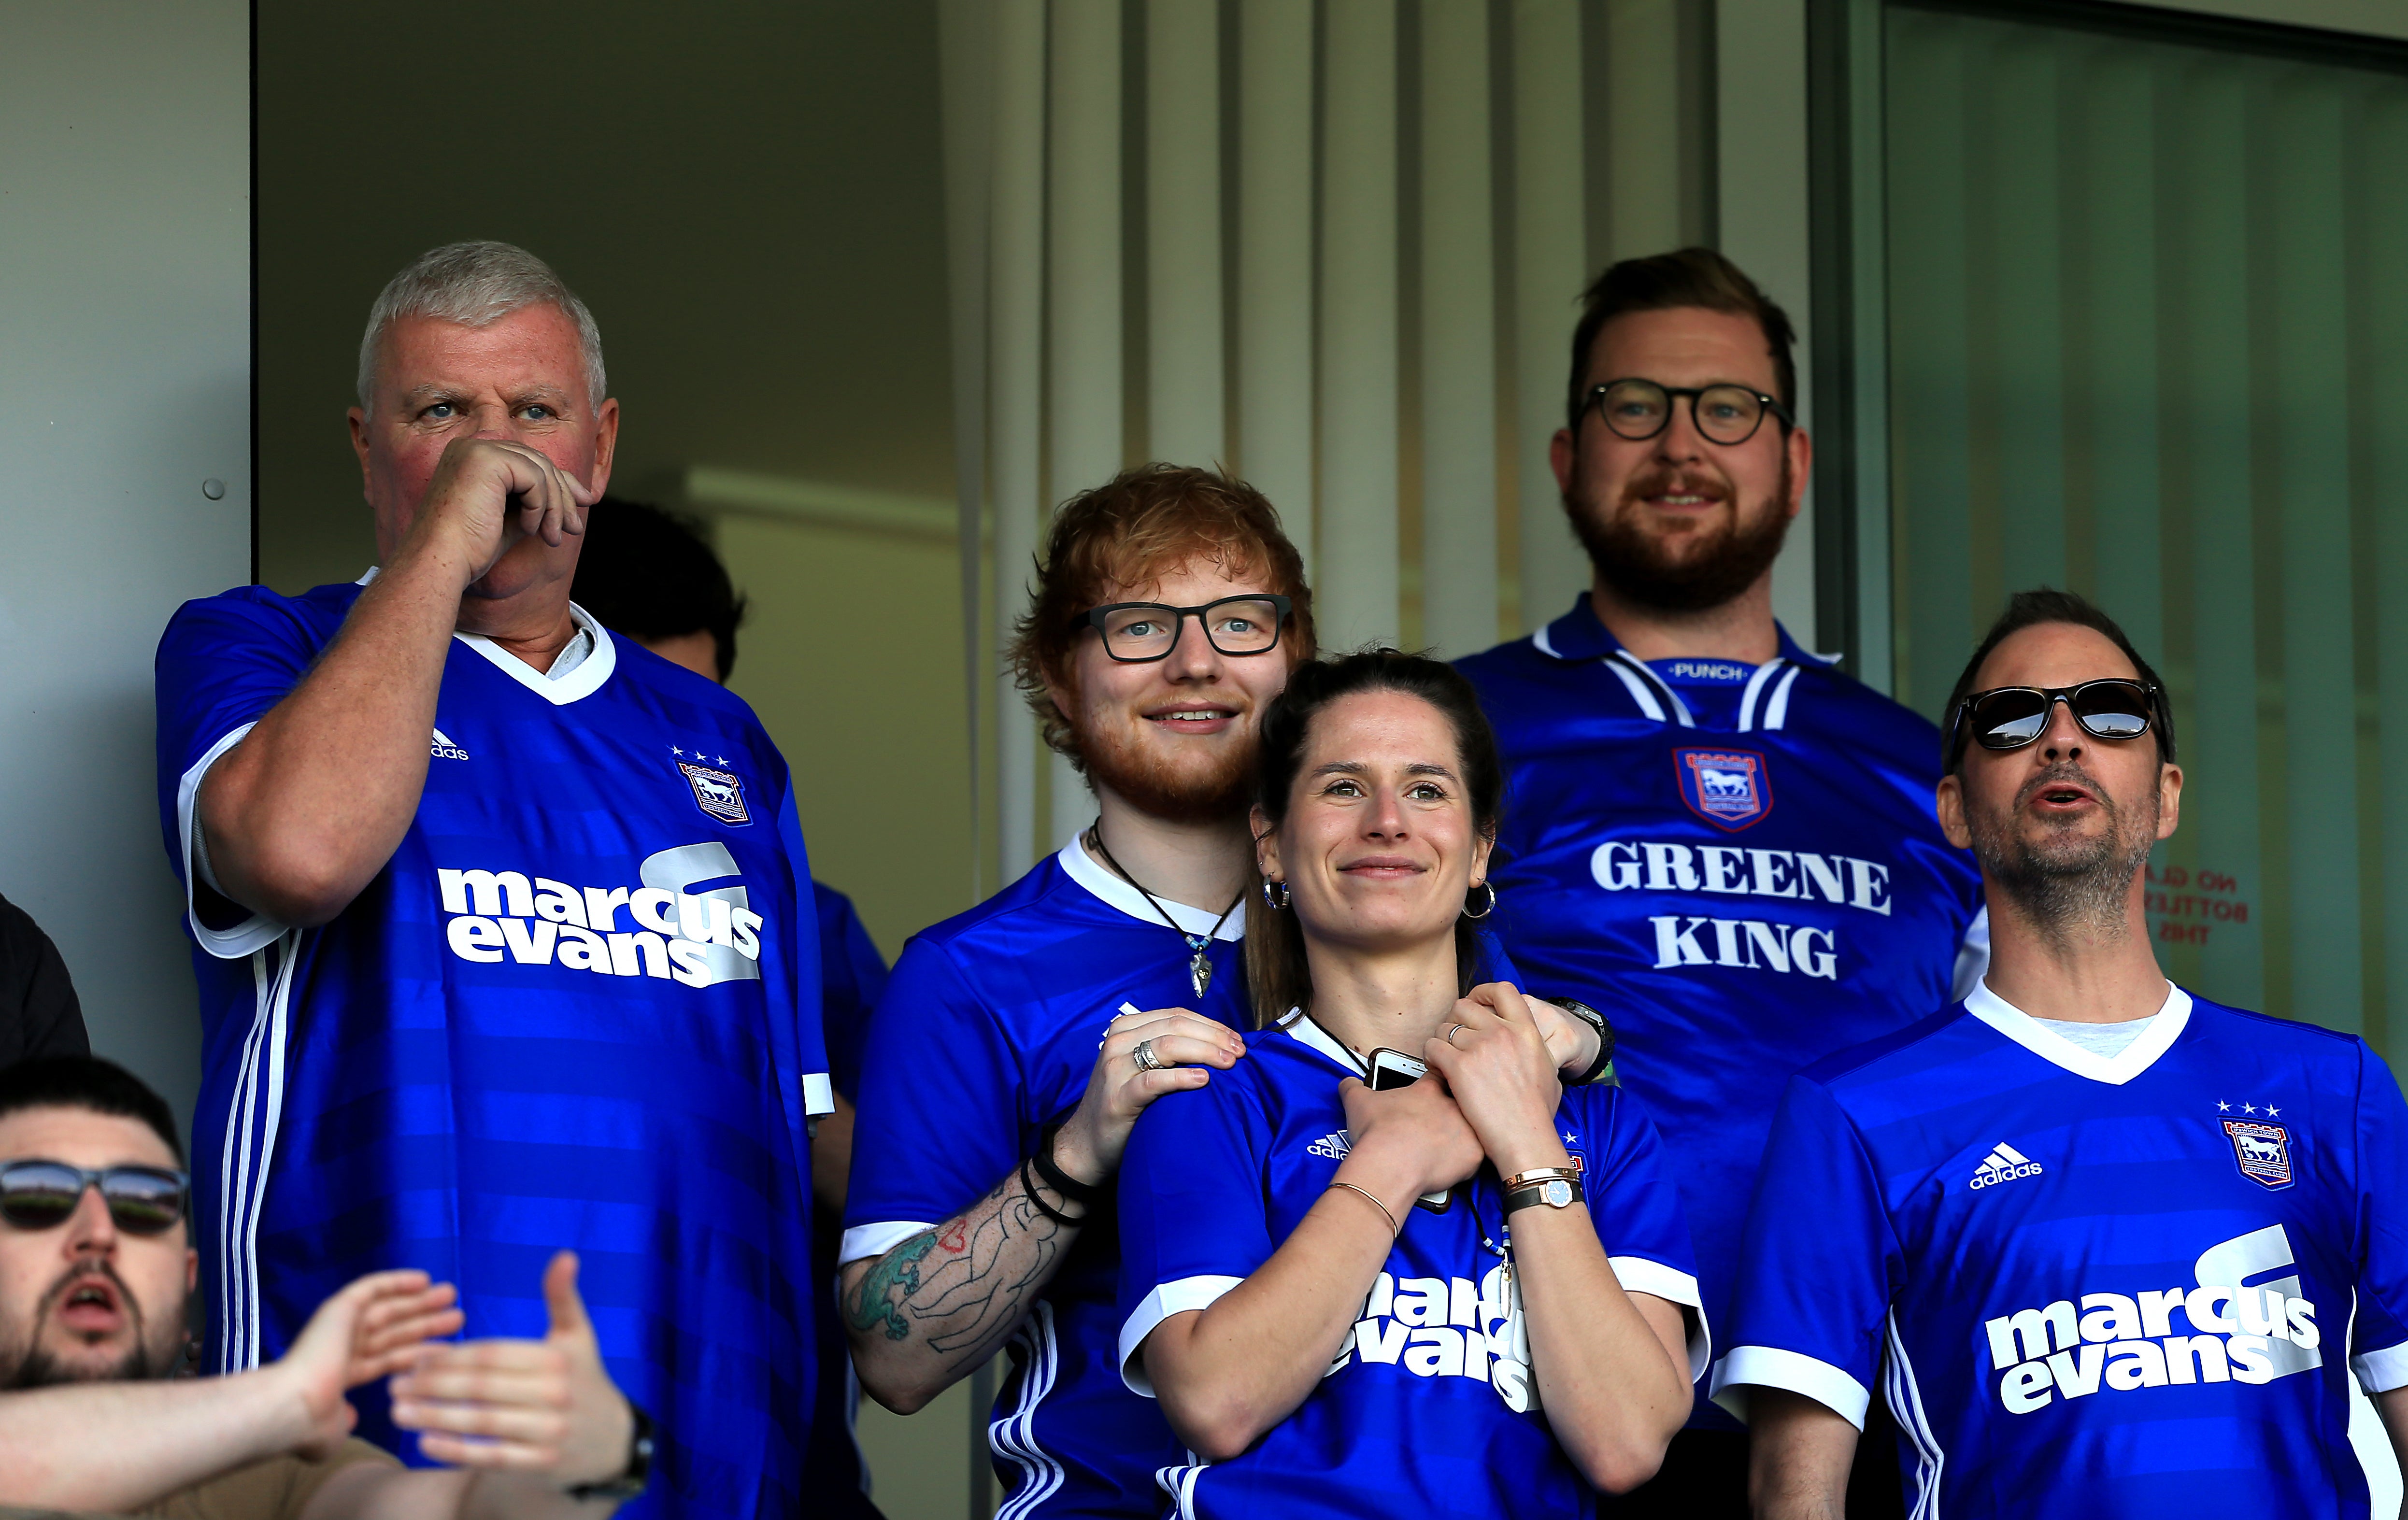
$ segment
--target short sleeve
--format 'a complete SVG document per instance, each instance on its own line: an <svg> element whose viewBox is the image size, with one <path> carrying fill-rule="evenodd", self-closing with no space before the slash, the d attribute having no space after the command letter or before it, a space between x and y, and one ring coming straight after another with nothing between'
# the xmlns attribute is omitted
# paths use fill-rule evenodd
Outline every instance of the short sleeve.
<svg viewBox="0 0 2408 1520"><path fill-rule="evenodd" d="M1216 1072L1206 1087L1164 1095L1140 1113L1123 1159L1117 1190L1122 1248L1120 1361L1124 1381L1135 1393L1154 1397L1139 1351L1156 1326L1175 1313L1205 1309L1267 1262L1274 1253L1260 1148L1270 1125L1246 1093L1246 1080L1234 1072Z"/></svg>
<svg viewBox="0 0 2408 1520"><path fill-rule="evenodd" d="M1591 1128L1604 1128L1608 1142L1596 1176L1584 1183L1591 1217L1616 1279L1627 1292L1645 1293L1687 1310L1691 1380L1703 1376L1710 1363L1712 1343L1697 1276L1694 1249L1684 1211L1658 1133L1638 1100L1624 1088L1578 1089L1567 1107L1583 1100L1593 1115Z"/></svg>
<svg viewBox="0 0 2408 1520"><path fill-rule="evenodd" d="M800 827L791 771L784 776L785 791L779 811L780 839L794 880L796 931L790 937L795 1021L794 1048L796 1069L800 1077L805 1121L835 1111L823 1025L822 948L807 848Z"/></svg>
<svg viewBox="0 0 2408 1520"><path fill-rule="evenodd" d="M970 1207L1010 1174L1023 1158L1022 1070L990 1008L969 988L944 945L922 937L907 944L872 1017L864 1053L840 1263L882 1255L900 1241Z"/></svg>
<svg viewBox="0 0 2408 1520"><path fill-rule="evenodd" d="M1713 1370L1713 1401L1743 1419L1748 1386L1779 1387L1817 1400L1862 1428L1881 1357L1881 1337L1900 1257L1872 1165L1856 1129L1828 1089L1800 1076L1792 1080L1774 1121L1744 1234L1727 1354Z"/></svg>
<svg viewBox="0 0 2408 1520"><path fill-rule="evenodd" d="M2361 1252L2358 1264L2357 1310L2351 1331L2351 1368L2369 1395L2408 1385L2408 1111L2394 1074L2380 1057L2361 1046L2362 1069L2356 1114Z"/></svg>
<svg viewBox="0 0 2408 1520"><path fill-rule="evenodd" d="M870 1015L888 980L889 969L846 895L815 881L812 884L820 939L823 1035L835 1091L857 1105L862 1061Z"/></svg>
<svg viewBox="0 0 2408 1520"><path fill-rule="evenodd" d="M185 604L169 622L155 659L156 739L163 823L168 853L186 889L188 925L203 951L221 959L240 959L282 936L286 926L227 901L208 886L196 863L197 795L207 769L298 684L323 645L312 629L292 609L237 593Z"/></svg>

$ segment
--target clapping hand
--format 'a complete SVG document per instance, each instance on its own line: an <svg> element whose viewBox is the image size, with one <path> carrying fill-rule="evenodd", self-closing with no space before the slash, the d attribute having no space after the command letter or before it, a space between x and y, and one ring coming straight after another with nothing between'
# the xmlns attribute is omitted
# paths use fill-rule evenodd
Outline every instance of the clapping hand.
<svg viewBox="0 0 2408 1520"><path fill-rule="evenodd" d="M632 1410L603 1367L595 1336L576 1286L578 1257L565 1250L552 1259L542 1282L552 1326L543 1341L493 1339L417 1349L407 1370L391 1384L394 1424L418 1432L423 1455L454 1467L538 1473L560 1486L609 1480L625 1470L633 1427Z"/></svg>
<svg viewBox="0 0 2408 1520"><path fill-rule="evenodd" d="M457 1333L463 1323L453 1286L434 1283L423 1270L403 1269L368 1274L353 1282L322 1304L287 1353L269 1371L293 1383L308 1429L294 1446L304 1455L322 1458L336 1450L356 1424L356 1412L343 1396L349 1390L408 1366L427 1341Z"/></svg>

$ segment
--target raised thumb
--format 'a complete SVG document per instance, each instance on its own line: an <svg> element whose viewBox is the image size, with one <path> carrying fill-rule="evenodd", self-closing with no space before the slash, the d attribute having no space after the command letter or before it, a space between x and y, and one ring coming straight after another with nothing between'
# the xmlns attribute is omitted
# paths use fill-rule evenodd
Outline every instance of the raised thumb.
<svg viewBox="0 0 2408 1520"><path fill-rule="evenodd" d="M549 1264L544 1277L543 1289L549 1312L552 1334L555 1336L581 1331L589 1326L586 1312L576 1284L580 1260L574 1252L564 1250L555 1255Z"/></svg>

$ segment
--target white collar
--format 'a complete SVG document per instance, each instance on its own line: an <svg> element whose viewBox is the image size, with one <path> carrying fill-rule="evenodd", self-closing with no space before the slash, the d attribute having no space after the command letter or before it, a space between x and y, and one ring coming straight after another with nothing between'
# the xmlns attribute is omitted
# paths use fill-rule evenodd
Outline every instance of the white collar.
<svg viewBox="0 0 2408 1520"><path fill-rule="evenodd" d="M1299 1009L1293 1009L1278 1024L1288 1035L1358 1075L1365 1073L1368 1068L1364 1061L1320 1026Z"/></svg>
<svg viewBox="0 0 2408 1520"><path fill-rule="evenodd" d="M1142 892L1086 854L1081 836L1075 835L1057 855L1060 866L1072 880L1107 904L1150 925L1162 925L1163 918ZM1243 938L1245 911L1241 904L1223 917L1218 912L1167 899L1159 899L1182 934L1211 937L1226 941L1238 941ZM1218 929L1213 928L1216 917L1221 920Z"/></svg>
<svg viewBox="0 0 2408 1520"><path fill-rule="evenodd" d="M592 652L556 680L481 636L455 631L453 637L489 660L503 672L555 706L564 706L594 694L615 671L616 648L609 633L586 611L572 602L568 608L575 627L592 640ZM372 566L355 583L365 587L376 579L381 567Z"/></svg>
<svg viewBox="0 0 2408 1520"><path fill-rule="evenodd" d="M2193 1002L2188 994L2169 982L2167 998L2147 1028L2118 1054L2108 1058L2076 1045L1993 993L1983 980L1963 999L1968 1011L2009 1040L2071 1074L2109 1084L2122 1085L2146 1071L2185 1031Z"/></svg>

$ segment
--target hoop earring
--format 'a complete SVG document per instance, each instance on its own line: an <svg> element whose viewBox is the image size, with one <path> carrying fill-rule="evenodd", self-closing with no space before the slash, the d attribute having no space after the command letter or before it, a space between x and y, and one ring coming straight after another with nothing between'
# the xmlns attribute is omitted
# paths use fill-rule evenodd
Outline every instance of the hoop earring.
<svg viewBox="0 0 2408 1520"><path fill-rule="evenodd" d="M1465 918L1475 921L1485 919L1496 910L1498 894L1493 882L1484 881L1480 885L1487 894L1485 904L1479 912L1472 912L1469 907L1469 894L1467 894L1467 904L1463 914Z"/></svg>
<svg viewBox="0 0 2408 1520"><path fill-rule="evenodd" d="M1266 879L1262 886L1262 895L1268 908L1275 912L1288 910L1292 896L1287 883Z"/></svg>

